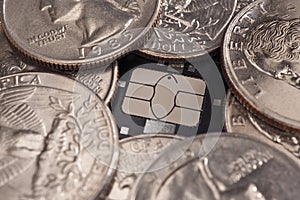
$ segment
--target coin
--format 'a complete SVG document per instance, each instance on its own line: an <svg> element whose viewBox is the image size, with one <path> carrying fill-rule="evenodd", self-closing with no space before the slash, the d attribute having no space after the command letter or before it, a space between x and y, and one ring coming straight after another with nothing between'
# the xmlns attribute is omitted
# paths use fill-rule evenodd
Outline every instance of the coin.
<svg viewBox="0 0 300 200"><path fill-rule="evenodd" d="M275 148L257 140L247 137L243 137L239 135L222 135L219 137L215 136L199 137L196 138L189 149L181 157L169 166L157 171L140 176L133 188L131 199L143 199L156 200L181 199L248 200L283 199L290 200L298 199L298 187L300 183L299 164L289 157L290 155L280 151ZM152 167L172 156L172 152L177 150L186 142L180 142L176 145L172 146L152 164ZM215 146L212 148L206 148L212 141ZM214 141L217 140L216 145Z"/></svg>
<svg viewBox="0 0 300 200"><path fill-rule="evenodd" d="M107 198L107 199L112 200L120 200L129 198L130 191L135 181L139 174L145 173L148 166L162 153L165 148L169 146L173 143L177 141L182 140L182 138L175 136L161 134L157 135L147 134L128 138L120 141L120 155L118 167L114 180L112 188Z"/></svg>
<svg viewBox="0 0 300 200"><path fill-rule="evenodd" d="M24 54L34 60L45 63L49 66L66 70L77 69L81 67L86 67L104 62L107 63L116 58L132 50L144 42L146 35L158 16L160 4L160 0L106 0L98 1L94 0L90 1L78 0L59 1L51 0L33 0L21 2L17 0L4 0L3 13L3 24L5 32L12 44L16 47ZM22 14L18 13L22 9Z"/></svg>
<svg viewBox="0 0 300 200"><path fill-rule="evenodd" d="M300 34L299 28L300 26L300 14L299 16L300 6L299 1L293 0L289 0L284 2L275 0L258 0L251 4L238 14L229 26L224 41L223 51L224 69L224 73L231 88L241 103L247 107L253 113L272 125L288 131L296 132L300 132L300 104L297 102L300 98L299 86L300 74L299 62L300 54L299 48Z"/></svg>
<svg viewBox="0 0 300 200"><path fill-rule="evenodd" d="M276 143L280 145L286 149L298 158L300 158L300 138L298 135L283 131L265 123L265 122L254 116L243 107L241 103L239 103L235 97L229 93L227 103L225 109L225 127L228 132L238 132L244 134L253 136L263 140L269 139L271 145L271 142Z"/></svg>
<svg viewBox="0 0 300 200"><path fill-rule="evenodd" d="M105 70L101 68L96 68L85 70L74 71L70 72L66 71L60 72L44 67L39 67L33 63L29 64L28 60L27 60L20 56L12 49L4 35L1 29L0 31L0 77L12 74L23 72L46 72L61 73L70 77L76 79L91 89L97 94L108 104L111 100L115 91L118 78L118 66L117 62L114 62L108 67Z"/></svg>
<svg viewBox="0 0 300 200"><path fill-rule="evenodd" d="M81 84L71 79L56 74L28 72L7 76L0 78L0 139L1 145L0 191L3 199L93 199L107 188L117 164L118 154L118 133L110 111L97 95Z"/></svg>
<svg viewBox="0 0 300 200"><path fill-rule="evenodd" d="M118 62L116 61L109 66L105 69L101 68L86 69L77 71L77 70L70 73L70 72L65 71L62 73L70 76L70 77L75 79L91 89L97 94L98 94L100 98L104 100L106 104L110 103L115 93L117 87L118 77L119 75Z"/></svg>
<svg viewBox="0 0 300 200"><path fill-rule="evenodd" d="M238 0L206 0L202 1L194 0L164 0L162 6L162 13L159 20L154 29L154 33L141 51L143 53L155 57L166 59L184 59L197 57L212 51L220 47L222 38L223 38L226 27L234 13L237 1Z"/></svg>

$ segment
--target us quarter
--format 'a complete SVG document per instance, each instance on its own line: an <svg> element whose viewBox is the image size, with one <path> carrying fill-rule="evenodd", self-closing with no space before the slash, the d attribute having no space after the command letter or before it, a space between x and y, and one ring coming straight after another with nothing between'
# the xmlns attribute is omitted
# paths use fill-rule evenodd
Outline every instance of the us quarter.
<svg viewBox="0 0 300 200"><path fill-rule="evenodd" d="M189 150L184 153L181 158L171 164L167 167L152 173L143 174L137 181L132 192L131 200L140 199L158 200L179 199L239 200L254 200L281 199L292 200L298 198L298 187L300 183L299 174L299 165L287 154L267 144L251 138L233 134L229 135L198 137L194 141ZM180 142L171 147L153 163L152 167L172 156L172 152L177 150L186 142ZM210 144L213 140L218 140L217 144L208 152L206 144Z"/></svg>
<svg viewBox="0 0 300 200"><path fill-rule="evenodd" d="M300 52L300 14L299 16L300 6L299 1L293 0L289 0L284 2L276 0L259 0L251 4L238 14L229 27L225 37L223 51L224 69L225 75L231 88L241 103L248 107L251 112L273 125L285 130L295 132L300 132L300 104L297 102L300 98L300 81L300 70L299 66Z"/></svg>
<svg viewBox="0 0 300 200"><path fill-rule="evenodd" d="M102 68L96 68L80 70L73 71L71 72L63 71L63 74L69 75L72 78L82 83L91 89L97 94L98 94L100 98L104 100L106 104L110 103L115 93L117 87L118 77L119 75L118 62L116 61L111 64L111 65L104 69Z"/></svg>
<svg viewBox="0 0 300 200"><path fill-rule="evenodd" d="M180 59L193 58L210 52L220 47L221 43L226 27L234 13L236 6L237 0L206 0L202 1L194 0L164 0L162 6L162 12L159 20L155 27L152 36L141 51L143 54L166 59Z"/></svg>
<svg viewBox="0 0 300 200"><path fill-rule="evenodd" d="M71 79L56 74L28 72L7 76L0 78L0 141L1 145L0 158L0 191L3 199L29 199L33 200L44 199L92 199L98 196L107 188L117 164L118 154L118 133L110 111L97 95L79 83Z"/></svg>
<svg viewBox="0 0 300 200"><path fill-rule="evenodd" d="M239 103L235 97L229 93L227 103L225 107L225 124L227 132L237 132L248 135L254 136L258 138L263 140L267 139L274 144L276 143L282 146L298 158L300 158L300 138L299 136L273 127L258 118L254 116L243 107L241 103Z"/></svg>
<svg viewBox="0 0 300 200"><path fill-rule="evenodd" d="M116 200L129 199L129 195L133 185L138 176L142 173L147 173L146 169L165 149L173 143L182 140L182 138L175 136L161 134L157 135L148 134L129 138L120 141L120 157L117 171L115 176L113 185L107 199L112 200Z"/></svg>
<svg viewBox="0 0 300 200"><path fill-rule="evenodd" d="M91 89L97 94L108 104L111 100L115 91L118 78L118 66L117 61L113 63L105 69L100 68L96 68L84 70L78 70L70 72L66 71L60 72L44 67L39 67L33 63L34 64L29 64L28 60L21 57L14 51L13 51L1 29L0 34L0 77L12 74L23 72L44 72L61 73L70 77L76 79Z"/></svg>
<svg viewBox="0 0 300 200"><path fill-rule="evenodd" d="M105 0L101 1L93 0L91 1L79 0L57 1L53 0L33 0L21 2L17 0L4 0L3 13L3 25L5 32L9 39L16 48L31 59L46 63L49 66L61 69L77 69L81 67L86 67L104 62L106 63L135 48L145 40L145 37L158 16L160 4L160 0ZM23 14L18 13L21 9Z"/></svg>

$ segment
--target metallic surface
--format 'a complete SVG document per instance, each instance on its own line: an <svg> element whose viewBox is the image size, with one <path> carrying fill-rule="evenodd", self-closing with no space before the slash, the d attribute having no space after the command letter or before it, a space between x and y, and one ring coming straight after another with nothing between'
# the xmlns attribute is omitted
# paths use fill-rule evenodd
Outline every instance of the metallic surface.
<svg viewBox="0 0 300 200"><path fill-rule="evenodd" d="M111 100L115 91L118 78L118 66L117 62L113 62L110 66L105 69L99 68L95 68L87 70L79 70L71 72L64 71L59 73L66 75L75 79L82 83L91 89L97 94L108 104ZM1 29L0 34L0 77L12 74L23 72L50 72L56 73L58 72L45 67L39 67L34 64L29 64L28 61L19 55L12 49L2 31Z"/></svg>
<svg viewBox="0 0 300 200"><path fill-rule="evenodd" d="M140 174L145 173L147 168L164 150L166 148L176 141L182 140L182 138L176 136L160 134L158 135L146 134L148 135L144 135L135 137L131 137L120 141L120 155L119 162L114 181L112 188L107 198L107 199L112 200L124 200L129 198L129 195L133 185L134 185L135 181Z"/></svg>
<svg viewBox="0 0 300 200"><path fill-rule="evenodd" d="M132 191L131 200L140 200L145 199L152 200L157 199L161 200L176 199L239 200L255 200L278 199L293 200L298 198L298 187L300 183L299 166L289 155L274 148L260 141L239 135L232 134L232 135L197 137L188 150L179 159L168 166L160 170L140 176ZM161 156L153 163L152 167L172 157L173 153L180 150L181 146L188 141L183 141L172 146ZM213 141L218 141L212 149L207 147Z"/></svg>
<svg viewBox="0 0 300 200"><path fill-rule="evenodd" d="M162 6L162 13L158 22L154 29L154 33L141 52L148 55L161 58L172 59L179 59L192 58L203 55L216 49L221 46L221 41L224 35L225 29L235 11L237 0L188 0L164 0Z"/></svg>
<svg viewBox="0 0 300 200"><path fill-rule="evenodd" d="M110 103L113 97L117 87L119 73L117 60L111 64L111 65L104 69L102 68L84 69L77 71L70 72L64 71L61 73L68 75L72 78L82 83L94 91L100 98L104 100L106 104Z"/></svg>
<svg viewBox="0 0 300 200"><path fill-rule="evenodd" d="M197 126L199 123L203 106L204 98L206 90L206 84L204 80L189 77L177 74L152 70L144 68L138 68L133 70L123 102L122 107L122 111L127 114L157 120L164 121L169 123L180 124L186 126Z"/></svg>
<svg viewBox="0 0 300 200"><path fill-rule="evenodd" d="M241 103L239 103L235 97L229 93L228 96L227 103L225 109L225 127L228 132L238 132L247 135L251 136L256 137L261 140L269 139L269 143L275 145L276 142L278 147L280 145L286 149L298 158L300 158L300 137L296 134L294 134L280 130L269 125L263 121L254 116L250 113L243 107Z"/></svg>
<svg viewBox="0 0 300 200"><path fill-rule="evenodd" d="M71 0L67 1L43 0L31 0L27 1L9 0L4 0L3 13L3 25L5 32L9 39L15 47L31 59L43 62L52 67L67 70L89 67L103 62L108 63L112 60L129 51L134 49L144 41L146 35L150 28L156 20L159 12L160 0L109 0L97 1ZM22 9L22 14L18 13Z"/></svg>
<svg viewBox="0 0 300 200"><path fill-rule="evenodd" d="M300 72L299 64L300 56L300 6L299 1L295 0L280 1L276 0L259 0L251 4L238 14L229 27L225 37L223 49L224 71L228 82L233 92L242 104L246 106L251 112L273 125L282 129L294 132L300 132L300 106L299 102L300 96L299 88Z"/></svg>
<svg viewBox="0 0 300 200"><path fill-rule="evenodd" d="M118 158L118 133L110 111L98 96L81 84L71 79L56 74L30 72L11 75L0 78L0 141L1 145L0 156L0 191L2 199L52 199L93 199L106 189L112 177Z"/></svg>
<svg viewBox="0 0 300 200"><path fill-rule="evenodd" d="M235 11L235 15L239 13L240 11L251 3L257 0L237 0L237 5Z"/></svg>

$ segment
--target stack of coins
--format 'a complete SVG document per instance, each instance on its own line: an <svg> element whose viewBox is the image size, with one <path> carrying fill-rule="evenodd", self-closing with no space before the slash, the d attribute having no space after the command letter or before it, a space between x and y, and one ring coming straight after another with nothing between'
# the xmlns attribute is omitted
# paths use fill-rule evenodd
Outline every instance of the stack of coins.
<svg viewBox="0 0 300 200"><path fill-rule="evenodd" d="M12 200L18 199L27 200L172 200L176 199L189 200L294 200L299 198L297 189L300 185L300 66L300 4L297 0L179 0L1 0L0 63L0 185L1 199Z"/></svg>

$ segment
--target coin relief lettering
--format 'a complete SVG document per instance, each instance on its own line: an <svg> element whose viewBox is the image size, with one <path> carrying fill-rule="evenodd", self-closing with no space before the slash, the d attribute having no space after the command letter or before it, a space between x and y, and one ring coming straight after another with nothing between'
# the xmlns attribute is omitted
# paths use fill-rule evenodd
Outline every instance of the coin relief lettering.
<svg viewBox="0 0 300 200"><path fill-rule="evenodd" d="M102 98L107 102L111 100L114 89L112 91L110 87L113 86L115 89L114 85L115 81L119 78L115 75L118 73L117 64L118 63L114 63L103 72L102 70L96 72L93 70L92 72L84 70L79 72L74 73L70 71L66 71L64 74L68 75L72 75L71 78L75 78L90 88L98 94ZM49 69L42 69L37 65L32 63L28 63L27 60L22 57L12 50L10 46L8 41L4 37L3 32L1 32L0 37L3 38L1 45L2 48L0 54L0 77L19 73L24 72L36 71L47 72ZM92 48L93 52L100 54L101 52L101 48L97 46ZM126 34L126 38L130 38L131 36L127 30ZM39 80L35 79L32 83L39 84Z"/></svg>
<svg viewBox="0 0 300 200"><path fill-rule="evenodd" d="M79 59L84 59L88 57L99 56L102 54L102 47L98 45L96 45L89 48L90 47L86 48L86 47L79 48ZM112 49L117 49L121 46L121 42L120 44L117 39L111 38L113 39L108 40L107 45Z"/></svg>
<svg viewBox="0 0 300 200"><path fill-rule="evenodd" d="M77 80L78 80L85 85L89 86L92 90L98 94L102 94L100 93L103 92L103 85L101 84L105 84L105 82L101 74L100 75L95 73L91 73L93 72L89 73L81 75L81 74L77 76L75 75Z"/></svg>
<svg viewBox="0 0 300 200"><path fill-rule="evenodd" d="M243 116L239 115L237 116L232 116L231 121L232 121L232 125L235 126L245 126L246 125L245 122L246 124L245 119Z"/></svg>
<svg viewBox="0 0 300 200"><path fill-rule="evenodd" d="M1 90L13 87L20 86L33 85L37 85L41 84L41 81L38 75L15 75L17 76L13 76L1 79L0 82L0 90Z"/></svg>
<svg viewBox="0 0 300 200"><path fill-rule="evenodd" d="M255 19L253 19L252 15L251 17L251 12L250 12L246 14L242 17L241 21L242 20L244 20L250 23L251 24L255 23Z"/></svg>
<svg viewBox="0 0 300 200"><path fill-rule="evenodd" d="M241 60L234 60L232 63L234 67L234 70L238 70L247 69L247 67L246 63L244 59L239 59Z"/></svg>
<svg viewBox="0 0 300 200"><path fill-rule="evenodd" d="M268 12L266 8L265 9L265 4L264 3L260 3L259 5L261 14L267 14Z"/></svg>
<svg viewBox="0 0 300 200"><path fill-rule="evenodd" d="M95 46L87 47L80 47L78 50L79 55L78 58L80 59L84 59L88 57L90 57L99 56L103 54L103 47L99 45L93 45ZM113 38L108 40L107 43L108 47L113 50L121 47L121 42L119 41L123 40L129 42L133 39L133 34L131 31L125 30L121 35L122 38L120 39Z"/></svg>
<svg viewBox="0 0 300 200"><path fill-rule="evenodd" d="M249 28L244 28L240 26L238 26L238 25L234 27L233 32L235 34L239 35L243 37L246 37L246 32L249 31Z"/></svg>
<svg viewBox="0 0 300 200"><path fill-rule="evenodd" d="M234 161L229 164L227 168L228 168L228 172L229 176L228 179L231 185L238 182L242 179L254 172L254 171L259 169L264 165L274 158L272 154L267 151L266 152L262 152L255 150L249 150L243 155L238 158Z"/></svg>
<svg viewBox="0 0 300 200"><path fill-rule="evenodd" d="M243 9L245 7L251 3L255 1L256 0L238 0L237 7L236 6L236 11L235 12L237 13Z"/></svg>
<svg viewBox="0 0 300 200"><path fill-rule="evenodd" d="M189 51L189 50L193 52L203 48L200 43L199 41L198 44L195 38L193 38L187 37L187 36L181 33L175 32L169 32L158 29L154 29L154 33L156 37L153 41L146 43L146 48L150 48L153 49L160 51L171 53L173 52L178 53L183 53ZM205 41L202 41L202 45L205 45Z"/></svg>
<svg viewBox="0 0 300 200"><path fill-rule="evenodd" d="M288 132L299 132L299 112L297 112L299 104L295 103L298 98L300 86L300 26L299 5L293 0L288 0L286 3L278 0L257 0L250 5L244 11L240 12L229 27L225 40L224 47L224 66L225 70L228 75L228 79L238 95L249 110L253 111L256 115L265 120L272 125ZM245 61L246 67L238 67L243 65L236 62L242 59ZM236 51L238 44L242 43L244 44L241 51ZM287 109L287 107L291 108L295 109Z"/></svg>
<svg viewBox="0 0 300 200"><path fill-rule="evenodd" d="M71 22L75 23L82 33L82 38L83 38L81 43L82 47L90 47L105 40L110 37L126 29L135 19L139 17L140 13L140 8L138 3L134 0L130 0L123 2L111 0L98 1L94 0L90 1L76 0L65 1L41 0L40 3L40 11L47 11L50 18L51 22L55 24L63 22ZM96 15L95 13L100 13Z"/></svg>
<svg viewBox="0 0 300 200"><path fill-rule="evenodd" d="M201 1L193 0L163 0L160 19L154 29L155 34L152 37L141 51L142 52L158 57L164 58L179 59L175 57L193 57L205 54L219 47L221 41L221 37L226 27L234 13L237 4L237 0L233 0L229 1L225 0L205 0Z"/></svg>
<svg viewBox="0 0 300 200"><path fill-rule="evenodd" d="M77 49L79 50L79 57L77 58L81 59L84 59L88 57L96 56L100 56L102 53L102 47L101 47L97 45L95 46L94 46L90 48L81 48Z"/></svg>
<svg viewBox="0 0 300 200"><path fill-rule="evenodd" d="M244 43L242 42L237 42L231 41L229 47L230 50L238 51L242 51L244 46Z"/></svg>
<svg viewBox="0 0 300 200"><path fill-rule="evenodd" d="M69 25L64 25L62 26L57 28L31 37L27 39L27 42L31 45L36 44L41 47L47 46L49 44L54 43L63 39L66 38L66 32L70 29Z"/></svg>
<svg viewBox="0 0 300 200"><path fill-rule="evenodd" d="M241 83L245 86L251 87L250 88L249 92L251 92L256 99L260 98L262 94L263 95L265 93L262 87L260 87L258 83L256 81L251 75L250 77L246 79L241 81Z"/></svg>
<svg viewBox="0 0 300 200"><path fill-rule="evenodd" d="M50 64L52 68L68 70L77 70L80 68L92 68L97 64L108 64L109 61L121 56L141 46L159 16L161 0L63 0L28 0L31 1L20 5L17 0L8 0L3 2L4 9L3 10L3 27L8 38L14 46L35 61ZM18 10L22 10L24 15L20 18ZM19 17L12 17L18 15Z"/></svg>

